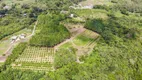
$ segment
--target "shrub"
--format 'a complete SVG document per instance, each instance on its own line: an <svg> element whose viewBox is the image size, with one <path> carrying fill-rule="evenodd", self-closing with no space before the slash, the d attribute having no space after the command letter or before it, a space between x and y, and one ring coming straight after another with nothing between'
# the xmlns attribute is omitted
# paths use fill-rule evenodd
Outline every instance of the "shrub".
<svg viewBox="0 0 142 80"><path fill-rule="evenodd" d="M110 8L108 6L104 5L96 5L92 8L97 9L103 9L108 11Z"/></svg>
<svg viewBox="0 0 142 80"><path fill-rule="evenodd" d="M30 8L28 4L23 4L21 7L21 8L28 9Z"/></svg>
<svg viewBox="0 0 142 80"><path fill-rule="evenodd" d="M122 14L127 15L129 15L128 11L126 9L122 9L120 10Z"/></svg>
<svg viewBox="0 0 142 80"><path fill-rule="evenodd" d="M73 48L69 48L67 49L62 49L58 51L55 57L55 63L54 64L56 69L60 68L70 63L72 63L76 61L76 50Z"/></svg>

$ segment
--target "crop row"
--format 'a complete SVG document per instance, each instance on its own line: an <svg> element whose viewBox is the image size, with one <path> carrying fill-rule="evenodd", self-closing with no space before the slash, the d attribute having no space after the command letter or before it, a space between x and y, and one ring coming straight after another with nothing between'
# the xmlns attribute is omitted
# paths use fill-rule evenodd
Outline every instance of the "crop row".
<svg viewBox="0 0 142 80"><path fill-rule="evenodd" d="M14 69L27 70L39 71L43 71L47 72L53 70L52 68L42 67L38 67L30 66L26 66L22 67L24 66L21 67L17 66L12 68Z"/></svg>
<svg viewBox="0 0 142 80"><path fill-rule="evenodd" d="M35 63L44 62L51 62L51 64L54 60L54 58L52 57L48 57L50 58L19 58L15 61L18 62L37 62Z"/></svg>
<svg viewBox="0 0 142 80"><path fill-rule="evenodd" d="M14 63L13 61L12 68L14 69L27 70L42 71L47 71L52 70L54 59L54 53L55 53L53 48L41 47L34 47L28 46L24 51L15 61Z"/></svg>

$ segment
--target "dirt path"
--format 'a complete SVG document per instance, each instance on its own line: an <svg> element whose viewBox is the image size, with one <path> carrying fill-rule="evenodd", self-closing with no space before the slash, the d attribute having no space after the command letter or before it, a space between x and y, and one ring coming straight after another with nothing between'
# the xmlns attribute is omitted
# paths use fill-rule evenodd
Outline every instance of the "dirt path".
<svg viewBox="0 0 142 80"><path fill-rule="evenodd" d="M38 23L38 21L36 21L34 27L34 28L31 35L33 36L35 34L35 30Z"/></svg>
<svg viewBox="0 0 142 80"><path fill-rule="evenodd" d="M31 37L35 34L35 31L38 21L36 21L34 27L34 28L31 35L27 36L24 40L17 41L13 43L11 43L11 44L5 53L5 56L0 56L0 62L5 62L7 58L12 52L13 49L15 45L21 42L25 42Z"/></svg>
<svg viewBox="0 0 142 80"><path fill-rule="evenodd" d="M6 58L6 56L2 56L1 58L0 56L0 63L3 62L5 62Z"/></svg>

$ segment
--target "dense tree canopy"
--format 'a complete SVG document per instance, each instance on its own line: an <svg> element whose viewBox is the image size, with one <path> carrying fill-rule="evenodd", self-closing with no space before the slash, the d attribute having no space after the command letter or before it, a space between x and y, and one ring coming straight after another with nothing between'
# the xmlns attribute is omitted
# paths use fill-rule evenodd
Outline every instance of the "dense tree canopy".
<svg viewBox="0 0 142 80"><path fill-rule="evenodd" d="M39 16L39 21L38 19L39 23L37 28L41 31L34 36L33 37L30 41L30 44L36 46L43 46L52 47L58 44L68 38L70 38L70 34L64 25L60 24L60 21L64 19L65 17L62 15L43 15Z"/></svg>
<svg viewBox="0 0 142 80"><path fill-rule="evenodd" d="M62 67L68 64L72 63L76 61L76 53L75 49L71 48L66 49L68 50L64 49L62 49L58 51L56 56L55 57L55 68L57 69Z"/></svg>
<svg viewBox="0 0 142 80"><path fill-rule="evenodd" d="M111 42L115 42L115 40L117 37L121 37L123 39L134 39L136 38L138 33L139 33L139 30L135 27L130 28L129 26L129 28L125 25L124 27L124 23L122 26L121 22L119 22L120 19L119 18L115 19L111 18L113 19L110 18L109 20L105 20L105 21L99 19L89 20L86 22L85 26L86 28L97 32L102 35L102 36L105 40L107 43L111 43L112 44ZM138 22L140 21L138 20L134 20ZM123 19L127 19L128 20L127 18L123 18Z"/></svg>

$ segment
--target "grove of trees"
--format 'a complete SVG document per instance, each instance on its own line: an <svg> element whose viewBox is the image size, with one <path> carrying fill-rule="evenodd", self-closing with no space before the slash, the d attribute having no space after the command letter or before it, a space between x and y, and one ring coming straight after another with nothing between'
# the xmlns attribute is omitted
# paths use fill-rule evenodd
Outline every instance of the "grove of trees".
<svg viewBox="0 0 142 80"><path fill-rule="evenodd" d="M37 28L38 29L41 31L34 36L32 38L30 41L30 45L35 46L41 46L52 47L60 43L65 40L65 39L70 38L70 34L69 32L64 25L60 24L60 21L64 19L65 17L62 15L58 15L54 14L56 15L52 15L48 14L50 15L40 15L38 20L39 22Z"/></svg>

